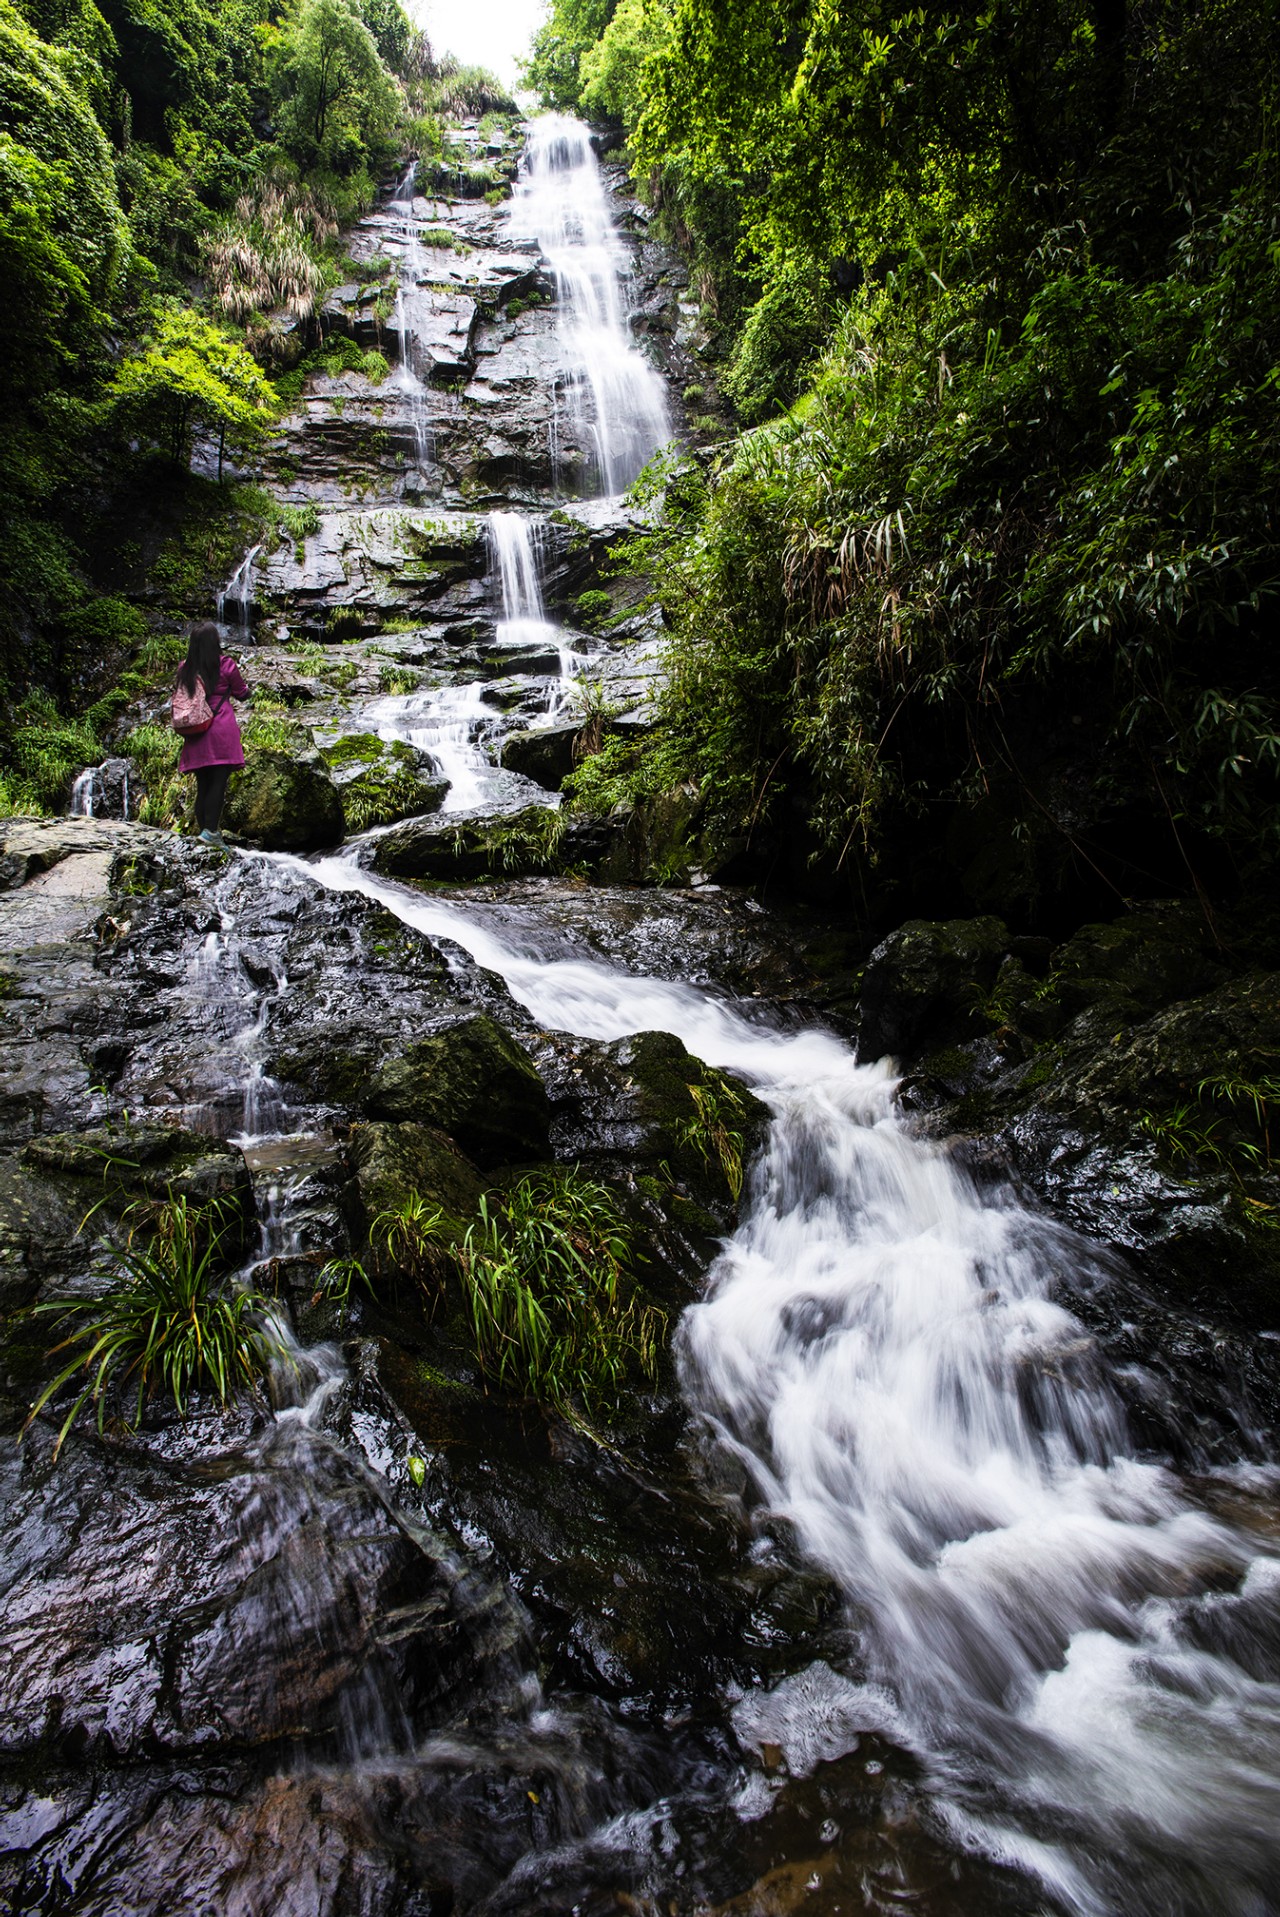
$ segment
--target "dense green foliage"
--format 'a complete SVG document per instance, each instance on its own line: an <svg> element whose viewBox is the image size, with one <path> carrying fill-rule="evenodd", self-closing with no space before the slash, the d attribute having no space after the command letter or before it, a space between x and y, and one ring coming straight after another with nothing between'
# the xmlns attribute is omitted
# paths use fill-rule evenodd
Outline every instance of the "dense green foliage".
<svg viewBox="0 0 1280 1917"><path fill-rule="evenodd" d="M162 499L167 521L209 506L198 484L175 487L174 464L185 468L198 450L206 472L251 459L278 410L270 378L316 341L313 317L327 287L343 278L339 225L360 211L405 151L440 149L439 101L449 88L509 106L492 79L438 60L394 0L0 0L0 321L5 347L0 375L0 699L42 685L67 706L94 695L81 670L104 571L118 594L146 584L110 566L111 553L135 544L120 519Z"/></svg>
<svg viewBox="0 0 1280 1917"><path fill-rule="evenodd" d="M1125 892L1246 872L1280 835L1280 712L1275 640L1280 459L1280 173L1274 146L1277 22L1273 0L1135 5L1122 0L990 0L921 10L874 0L715 7L710 0L629 0L576 56L576 104L620 113L667 230L691 249L725 389L750 430L709 480L693 469L668 494L667 522L639 555L652 569L675 651L662 761L701 780L722 848L803 814L819 857L864 872L878 859L967 898L1009 906L1073 875ZM594 783L617 793L649 776L617 748ZM582 9L554 5L544 44L567 44Z"/></svg>

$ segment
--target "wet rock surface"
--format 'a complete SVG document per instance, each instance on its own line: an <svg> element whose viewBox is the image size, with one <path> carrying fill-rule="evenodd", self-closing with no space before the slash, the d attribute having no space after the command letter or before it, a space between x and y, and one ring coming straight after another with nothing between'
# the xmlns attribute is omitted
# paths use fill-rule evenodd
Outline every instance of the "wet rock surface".
<svg viewBox="0 0 1280 1917"><path fill-rule="evenodd" d="M1004 1165L1067 1222L1133 1257L1146 1278L1211 1319L1272 1329L1280 1323L1280 1258L1269 1221L1280 1200L1280 1178L1270 1160L1257 1088L1280 1060L1280 975L1268 970L1228 976L1227 956L1193 907L1153 904L1108 924L1085 926L1063 943L1013 938L996 919L909 926L874 952L864 975L861 1043L871 1048L891 1034L911 1064L903 1094L933 1134L970 1137L974 1164Z"/></svg>
<svg viewBox="0 0 1280 1917"><path fill-rule="evenodd" d="M366 1108L374 1118L429 1124L448 1134L478 1164L487 1167L545 1157L548 1144L548 1094L527 1052L483 1012L420 1041L383 1061L366 1095Z"/></svg>

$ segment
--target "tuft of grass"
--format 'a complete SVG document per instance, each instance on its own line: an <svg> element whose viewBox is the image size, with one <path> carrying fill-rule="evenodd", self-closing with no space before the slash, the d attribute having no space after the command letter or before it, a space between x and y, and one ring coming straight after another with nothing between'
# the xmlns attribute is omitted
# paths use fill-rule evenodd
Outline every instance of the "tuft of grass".
<svg viewBox="0 0 1280 1917"><path fill-rule="evenodd" d="M382 693L395 696L403 696L416 691L421 682L420 675L412 669L403 667L389 667L381 670L379 674L379 688Z"/></svg>
<svg viewBox="0 0 1280 1917"><path fill-rule="evenodd" d="M1250 1222L1263 1229L1280 1230L1280 1212L1247 1190L1246 1180L1273 1174L1277 1169L1273 1140L1280 1117L1280 1077L1267 1071L1251 1076L1234 1073L1214 1073L1198 1081L1193 1095L1162 1113L1144 1112L1139 1115L1139 1126L1167 1160L1193 1178L1211 1169L1227 1173Z"/></svg>
<svg viewBox="0 0 1280 1917"><path fill-rule="evenodd" d="M134 728L123 741L122 752L134 762L144 793L136 815L141 823L162 827L175 827L181 823L189 810L193 789L188 776L178 773L177 766L181 743L168 727L153 722Z"/></svg>
<svg viewBox="0 0 1280 1917"><path fill-rule="evenodd" d="M637 1295L631 1276L635 1256L626 1223L609 1188L575 1170L554 1169L525 1175L505 1193L482 1195L476 1216L464 1226L418 1197L374 1219L371 1236L389 1258L430 1287L438 1287L442 1263L456 1273L463 1287L476 1357L486 1380L570 1412L614 1403L627 1374L637 1369L652 1380L667 1333L666 1314Z"/></svg>
<svg viewBox="0 0 1280 1917"><path fill-rule="evenodd" d="M735 1203L740 1199L744 1174L745 1130L746 1107L742 1095L729 1085L691 1084L689 1090L695 1106L695 1115L677 1128L679 1143L697 1151L708 1171L719 1166Z"/></svg>
<svg viewBox="0 0 1280 1917"><path fill-rule="evenodd" d="M80 1376L84 1382L59 1428L55 1456L80 1412L92 1404L101 1434L109 1405L123 1392L133 1394L133 1414L124 1418L126 1428L136 1428L145 1401L157 1392L167 1393L183 1416L193 1390L206 1387L222 1405L254 1382L281 1353L279 1342L257 1321L267 1302L252 1290L233 1291L225 1274L239 1241L239 1222L221 1202L194 1208L184 1196L171 1197L158 1206L139 1206L125 1246L103 1253L99 1266L110 1274L113 1287L103 1296L38 1305L35 1314L56 1313L55 1325L73 1327L49 1355L72 1349L74 1354L33 1403L27 1427L65 1385Z"/></svg>

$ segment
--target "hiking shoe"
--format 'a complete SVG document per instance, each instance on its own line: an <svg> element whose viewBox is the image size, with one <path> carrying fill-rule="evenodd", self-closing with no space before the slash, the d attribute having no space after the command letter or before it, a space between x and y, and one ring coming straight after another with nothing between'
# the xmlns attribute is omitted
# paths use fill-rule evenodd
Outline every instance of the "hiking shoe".
<svg viewBox="0 0 1280 1917"><path fill-rule="evenodd" d="M200 841L225 853L228 849L220 833L214 832L204 828L198 835Z"/></svg>

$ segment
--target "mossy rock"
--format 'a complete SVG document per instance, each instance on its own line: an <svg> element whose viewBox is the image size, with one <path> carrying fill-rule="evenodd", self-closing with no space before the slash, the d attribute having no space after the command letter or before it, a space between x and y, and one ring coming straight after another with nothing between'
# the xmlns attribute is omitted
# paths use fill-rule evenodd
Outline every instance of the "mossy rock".
<svg viewBox="0 0 1280 1917"><path fill-rule="evenodd" d="M365 1105L372 1117L395 1122L413 1121L433 1126L449 1134L479 1165L487 1167L544 1158L548 1153L549 1111L546 1090L528 1053L487 1014L480 1014L417 1042L382 1064L375 1077Z"/></svg>
<svg viewBox="0 0 1280 1917"><path fill-rule="evenodd" d="M133 1126L116 1130L99 1127L75 1133L42 1134L28 1141L19 1154L0 1160L0 1303L27 1302L45 1279L85 1269L91 1261L91 1242L117 1225L131 1205L183 1197L197 1213L217 1204L220 1224L236 1226L241 1244L247 1243L255 1215L252 1183L242 1154L236 1147L205 1135L163 1126ZM92 1213L89 1230L81 1230Z"/></svg>
<svg viewBox="0 0 1280 1917"><path fill-rule="evenodd" d="M885 1056L914 1057L976 1037L990 1026L985 1010L1010 942L1008 930L999 918L987 916L967 920L907 922L877 947L867 963L861 989L858 1049L861 1059L872 1060Z"/></svg>
<svg viewBox="0 0 1280 1917"><path fill-rule="evenodd" d="M348 735L319 750L340 792L347 829L359 831L438 811L448 793L448 781L434 777L429 757L404 741L385 741L374 734Z"/></svg>
<svg viewBox="0 0 1280 1917"><path fill-rule="evenodd" d="M685 1187L685 1206L691 1202L699 1212L698 1229L709 1223L717 1230L736 1209L737 1195L722 1140L717 1139L717 1120L733 1137L728 1141L746 1166L760 1145L770 1117L767 1108L740 1082L695 1058L675 1035L662 1032L646 1032L619 1040L605 1048L605 1056L621 1074L629 1108L632 1153L638 1163L661 1166ZM708 1220L706 1207L716 1215Z"/></svg>
<svg viewBox="0 0 1280 1917"><path fill-rule="evenodd" d="M232 779L224 820L228 828L250 843L263 849L301 851L326 848L340 843L346 830L341 794L321 762L298 758L278 749L251 748L246 753L246 768Z"/></svg>
<svg viewBox="0 0 1280 1917"><path fill-rule="evenodd" d="M1186 902L1146 907L1112 922L1083 925L1055 954L1049 993L1067 1019L1094 1005L1105 1005L1114 1017L1132 1023L1173 1002L1199 996L1223 981L1227 969L1212 949L1210 932L1202 913Z"/></svg>
<svg viewBox="0 0 1280 1917"><path fill-rule="evenodd" d="M476 1213L482 1189L480 1174L449 1137L427 1124L374 1122L361 1123L353 1132L350 1151L358 1237L367 1242L370 1224L380 1211L396 1209L414 1194L456 1219L468 1219Z"/></svg>

